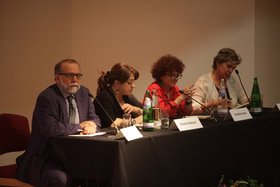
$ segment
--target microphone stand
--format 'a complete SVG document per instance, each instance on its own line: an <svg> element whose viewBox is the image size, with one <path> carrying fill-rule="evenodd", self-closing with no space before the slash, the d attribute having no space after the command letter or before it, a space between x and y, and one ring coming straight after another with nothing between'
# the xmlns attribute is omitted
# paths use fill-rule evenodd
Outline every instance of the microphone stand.
<svg viewBox="0 0 280 187"><path fill-rule="evenodd" d="M117 133L119 133L119 129L118 128L115 124L114 121L106 110L96 97L95 97L90 93L89 92L89 97L93 98L93 102L95 99L99 105L103 111L104 111L107 116L111 121L114 126L115 130L116 128Z"/></svg>
<svg viewBox="0 0 280 187"><path fill-rule="evenodd" d="M214 115L214 111L205 105L198 101L192 97L191 98L191 99L202 106L207 110L210 115L210 119L216 121L218 121Z"/></svg>
<svg viewBox="0 0 280 187"><path fill-rule="evenodd" d="M236 68L235 72L238 76L240 82L244 92L247 98L248 102L250 102L250 101L245 89L241 80L241 78L239 74L239 72Z"/></svg>
<svg viewBox="0 0 280 187"><path fill-rule="evenodd" d="M208 107L197 100L193 98L193 97L186 94L181 90L179 91L182 95L183 94L187 96L192 98L191 99L200 105L205 108L210 115L210 119L216 121L218 121L214 115L214 111Z"/></svg>

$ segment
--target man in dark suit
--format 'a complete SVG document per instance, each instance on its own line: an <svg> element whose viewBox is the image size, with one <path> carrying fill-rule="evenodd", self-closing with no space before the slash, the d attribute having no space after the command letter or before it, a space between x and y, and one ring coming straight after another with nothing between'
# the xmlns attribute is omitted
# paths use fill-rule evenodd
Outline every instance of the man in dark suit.
<svg viewBox="0 0 280 187"><path fill-rule="evenodd" d="M21 180L29 183L35 186L45 187L46 186L56 186L60 187L67 186L73 186L73 180L61 166L56 161L51 159L49 151L48 142L51 137L62 136L79 133L84 134L89 134L94 133L101 127L99 118L95 113L94 106L89 96L89 90L85 87L80 85L80 80L82 76L79 63L72 59L65 59L55 65L55 80L56 84L50 86L46 89L38 96L35 108L33 113L31 137L28 148L22 155L17 158L17 177ZM72 99L68 99L69 95Z"/></svg>

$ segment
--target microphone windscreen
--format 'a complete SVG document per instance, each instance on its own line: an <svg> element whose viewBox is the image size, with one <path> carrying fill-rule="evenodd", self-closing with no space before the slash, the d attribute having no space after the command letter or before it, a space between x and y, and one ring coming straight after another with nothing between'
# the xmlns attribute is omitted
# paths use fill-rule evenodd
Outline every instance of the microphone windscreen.
<svg viewBox="0 0 280 187"><path fill-rule="evenodd" d="M239 75L239 72L236 68L235 73Z"/></svg>

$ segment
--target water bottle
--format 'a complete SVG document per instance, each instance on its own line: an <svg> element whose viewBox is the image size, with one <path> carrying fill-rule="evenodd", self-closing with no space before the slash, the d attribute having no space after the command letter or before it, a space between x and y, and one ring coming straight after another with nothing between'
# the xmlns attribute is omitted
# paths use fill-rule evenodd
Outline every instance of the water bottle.
<svg viewBox="0 0 280 187"><path fill-rule="evenodd" d="M260 115L262 111L262 103L260 91L258 83L258 80L256 76L254 79L252 91L251 96L249 107L250 109L250 113L255 116Z"/></svg>
<svg viewBox="0 0 280 187"><path fill-rule="evenodd" d="M152 93L152 104L153 114L154 124L155 128L160 128L161 124L160 119L160 110L159 106L157 92L155 88Z"/></svg>
<svg viewBox="0 0 280 187"><path fill-rule="evenodd" d="M143 130L146 131L150 131L154 130L154 122L153 113L152 102L150 96L150 92L147 90L145 94L143 109Z"/></svg>
<svg viewBox="0 0 280 187"><path fill-rule="evenodd" d="M227 99L226 89L225 80L223 79L221 79L220 87L219 92L219 101L220 101L218 105L217 111L218 117L225 117L227 115L228 111L228 107L227 103L228 97Z"/></svg>

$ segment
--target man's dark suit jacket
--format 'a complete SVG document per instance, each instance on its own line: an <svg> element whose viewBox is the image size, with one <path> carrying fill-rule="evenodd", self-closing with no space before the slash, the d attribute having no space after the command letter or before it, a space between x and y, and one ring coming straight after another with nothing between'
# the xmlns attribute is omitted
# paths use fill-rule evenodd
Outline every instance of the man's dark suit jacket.
<svg viewBox="0 0 280 187"><path fill-rule="evenodd" d="M50 161L50 157L49 153L48 142L49 138L59 136L65 136L77 133L80 128L79 124L68 124L68 115L66 105L66 100L58 87L55 83L46 89L38 96L35 108L33 113L32 126L32 130L29 145L26 151L22 155L17 158L17 177L21 180L32 184L37 186L39 181L43 166L46 161ZM80 122L91 120L95 122L99 129L101 126L99 117L95 113L94 106L89 96L89 90L85 87L81 86L81 88L74 94L76 101L79 113Z"/></svg>

